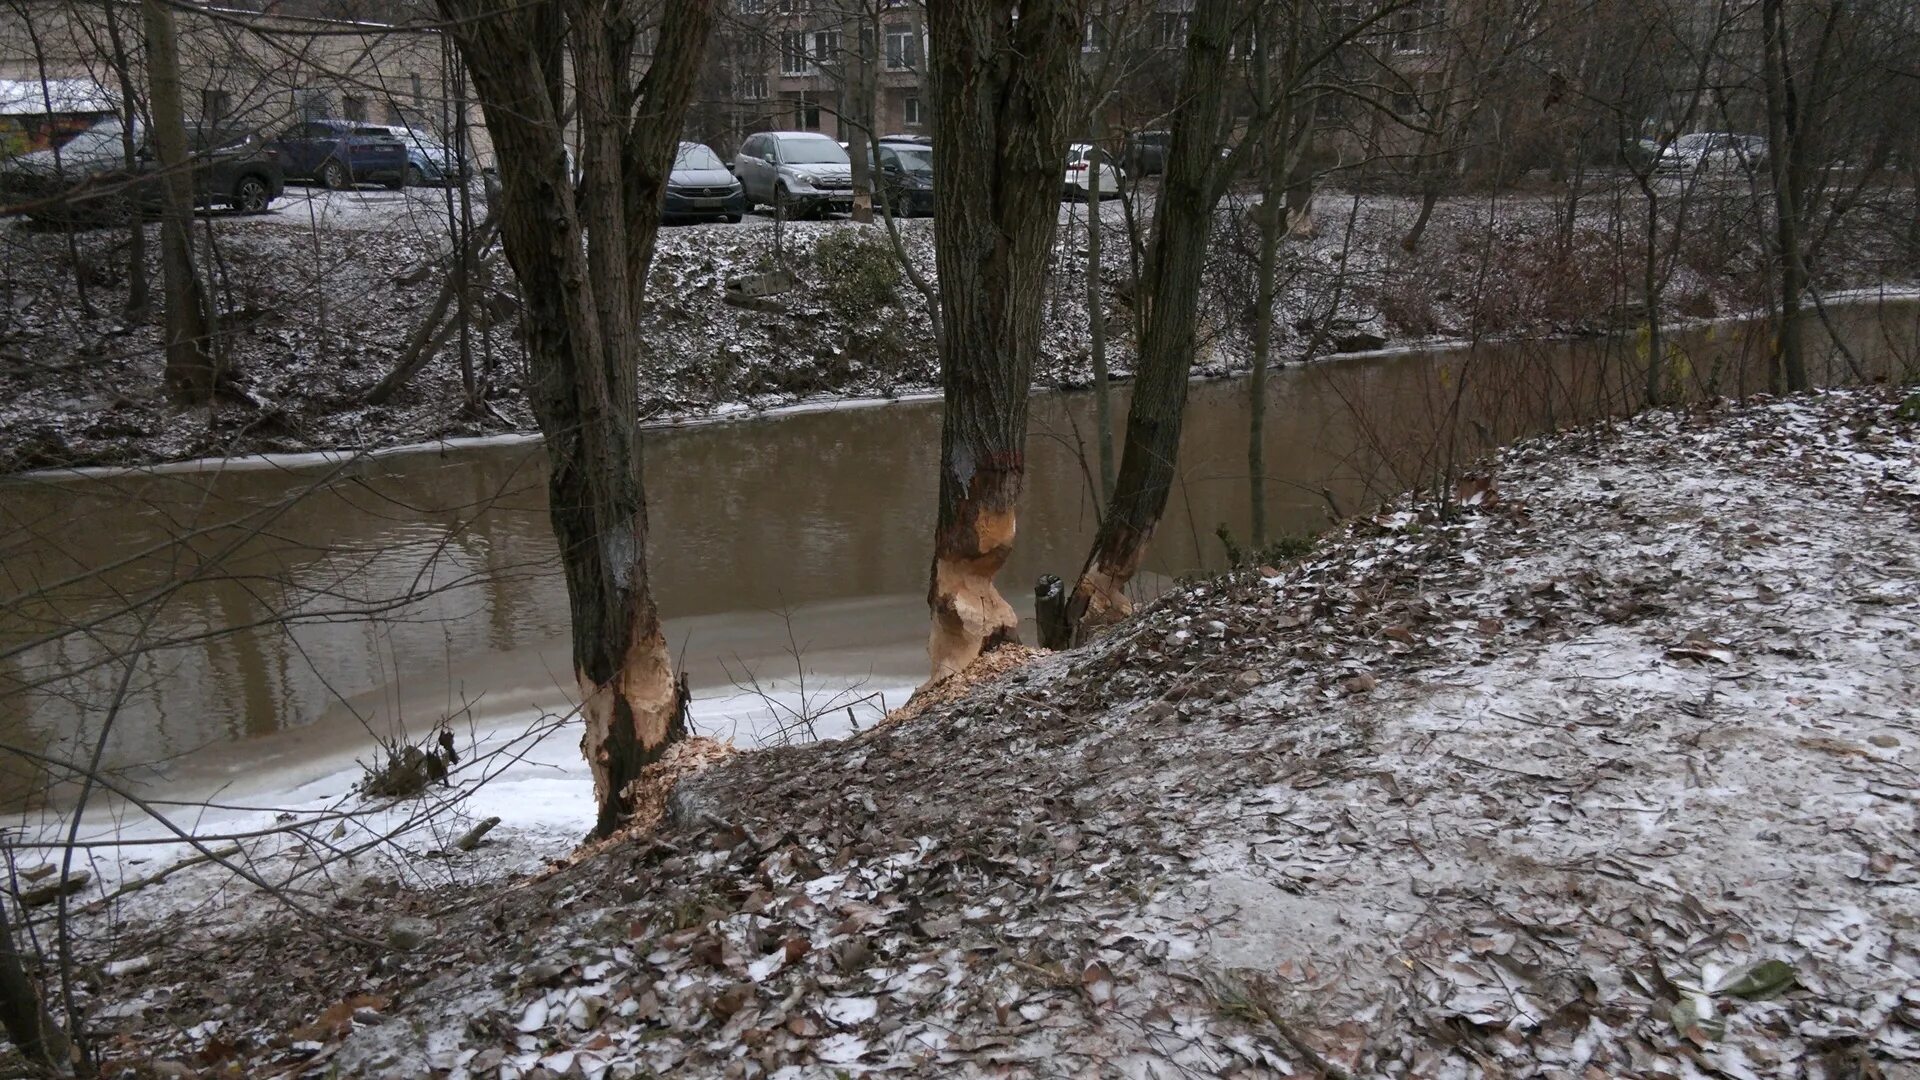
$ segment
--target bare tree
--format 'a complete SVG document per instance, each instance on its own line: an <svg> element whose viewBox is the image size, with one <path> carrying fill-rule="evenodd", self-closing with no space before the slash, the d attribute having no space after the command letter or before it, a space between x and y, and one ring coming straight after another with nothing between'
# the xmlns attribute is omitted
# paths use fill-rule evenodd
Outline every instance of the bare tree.
<svg viewBox="0 0 1920 1080"><path fill-rule="evenodd" d="M438 0L477 90L502 170L497 212L505 251L524 293L532 405L547 444L551 514L569 592L574 661L587 723L582 747L594 775L599 811L596 834L612 833L631 807L629 784L684 731L685 696L677 684L648 579L646 506L641 477L637 405L641 304L668 176L712 19L712 0L690 0L642 11L630 4L569 0ZM568 174L565 132L570 82L580 134L579 191ZM652 61L639 75L637 50L644 37L654 38Z"/></svg>
<svg viewBox="0 0 1920 1080"><path fill-rule="evenodd" d="M173 11L164 0L143 0L142 8L145 30L152 117L152 135L161 186L161 248L165 301L166 382L171 395L185 403L206 403L212 399L220 375L209 337L206 294L194 266L191 231L194 202L193 180L184 127L179 57Z"/></svg>
<svg viewBox="0 0 1920 1080"><path fill-rule="evenodd" d="M943 170L935 214L936 260L940 285L940 354L945 395L937 519L929 591L932 620L929 655L934 681L960 670L985 650L1018 638L1018 619L993 582L1015 542L1015 506L1024 481L1028 393L1040 336L1044 274L1057 218L1061 159L1086 0L947 0L929 6L935 159L965 166Z"/></svg>
<svg viewBox="0 0 1920 1080"><path fill-rule="evenodd" d="M1120 468L1094 544L1067 606L1069 625L1099 624L1124 616L1131 608L1123 590L1137 571L1171 488L1195 340L1197 300L1215 209L1231 171L1219 152L1227 133L1227 80L1219 76L1227 68L1232 32L1243 6L1233 0L1201 0L1195 6L1187 36L1179 102L1173 113L1172 138L1142 285L1149 305L1140 344L1137 379L1129 409Z"/></svg>

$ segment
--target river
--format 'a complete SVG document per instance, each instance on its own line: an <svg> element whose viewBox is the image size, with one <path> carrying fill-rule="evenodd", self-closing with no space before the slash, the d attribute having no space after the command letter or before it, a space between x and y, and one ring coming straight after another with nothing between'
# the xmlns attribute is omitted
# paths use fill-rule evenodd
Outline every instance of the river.
<svg viewBox="0 0 1920 1080"><path fill-rule="evenodd" d="M480 718L569 707L566 603L545 511L543 449L520 441L337 460L14 480L0 485L0 743L70 760L87 758L103 722L112 724L102 763L136 781L182 783L358 748L398 723L420 732L451 713ZM939 441L940 403L925 398L649 430L645 460L656 596L697 694L730 693L741 680L794 674L794 648L813 679L905 685L924 672L925 587ZM1640 341L1624 337L1493 343L1352 357L1273 370L1267 383L1270 532L1306 535L1326 527L1333 506L1346 513L1512 438L1622 410L1638 397ZM1223 565L1216 525L1247 536L1247 381L1193 383L1176 487L1140 587L1149 594L1174 577ZM1033 397L1027 490L1003 591L1027 614L1036 576L1076 571L1095 523L1090 393L1037 393ZM1738 320L1692 327L1672 336L1689 393L1764 390L1765 327ZM1912 375L1920 304L1910 301L1828 305L1866 375ZM45 796L15 756L0 750L0 805L19 807ZM1817 371L1831 382L1854 377L1816 323L1807 336Z"/></svg>

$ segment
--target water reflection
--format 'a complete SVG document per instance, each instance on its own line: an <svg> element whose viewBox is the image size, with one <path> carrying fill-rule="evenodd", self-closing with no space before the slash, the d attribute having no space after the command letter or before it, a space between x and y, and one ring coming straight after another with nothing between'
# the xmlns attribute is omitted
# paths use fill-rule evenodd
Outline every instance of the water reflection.
<svg viewBox="0 0 1920 1080"><path fill-rule="evenodd" d="M359 460L347 466L167 474L65 482L17 482L0 490L0 588L17 599L0 616L0 741L62 756L77 755L101 724L126 672L113 656L144 646L113 721L108 764L144 768L205 747L259 739L335 714L425 723L481 693L564 684L566 603L546 519L542 449L525 444ZM707 661L757 634L778 645L776 608L890 597L879 609L825 608L835 647L912 653L918 646L938 446L939 404L928 401L651 432L645 464L660 608ZM1277 370L1268 381L1269 522L1276 533L1309 533L1324 526L1330 505L1351 511L1381 493L1423 481L1485 447L1629 406L1641 393L1639 341L1628 338L1482 345L1471 349L1358 359ZM1241 380L1193 385L1177 486L1149 564L1160 580L1222 563L1217 523L1245 536L1247 399ZM1028 486L1017 547L1002 587L1018 598L1039 573L1075 571L1094 527L1098 505L1080 456L1093 434L1088 394L1043 394L1033 400ZM1750 392L1765 387L1769 337L1758 324L1732 323L1675 335L1677 367L1688 391ZM1907 303L1836 309L1855 354L1875 376L1912 371L1918 305ZM12 762L0 765L0 802L17 801L23 782ZM1830 381L1848 376L1843 358L1815 348Z"/></svg>

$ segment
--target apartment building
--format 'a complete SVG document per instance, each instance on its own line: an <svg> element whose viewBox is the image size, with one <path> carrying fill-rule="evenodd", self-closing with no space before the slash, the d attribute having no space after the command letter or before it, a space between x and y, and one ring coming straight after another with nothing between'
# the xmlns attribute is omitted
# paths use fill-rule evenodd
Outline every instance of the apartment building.
<svg viewBox="0 0 1920 1080"><path fill-rule="evenodd" d="M459 119L458 67L442 35L398 23L351 16L360 9L331 4L230 1L214 9L177 8L176 22L188 119L246 126L271 135L300 120L325 116L444 132ZM37 87L43 80L66 102L82 102L87 110L118 112L124 107L112 40L97 4L46 3L0 7L0 85ZM54 119L36 120L31 93L10 96L6 107L14 119L0 123L23 132L57 122L71 126L71 109L56 107ZM118 29L137 98L144 94L145 79L138 22L123 11ZM485 131L477 107L467 102L466 115L475 145L483 145ZM390 16L404 13L391 3L382 9Z"/></svg>

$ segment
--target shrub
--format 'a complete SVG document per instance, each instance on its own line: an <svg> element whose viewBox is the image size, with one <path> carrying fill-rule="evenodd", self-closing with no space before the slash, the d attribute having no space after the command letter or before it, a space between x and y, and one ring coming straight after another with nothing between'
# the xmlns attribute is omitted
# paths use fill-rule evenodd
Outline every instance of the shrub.
<svg viewBox="0 0 1920 1080"><path fill-rule="evenodd" d="M816 245L813 255L814 264L822 279L824 299L842 314L857 318L871 315L895 302L902 274L889 243L870 228L848 226L833 230Z"/></svg>

